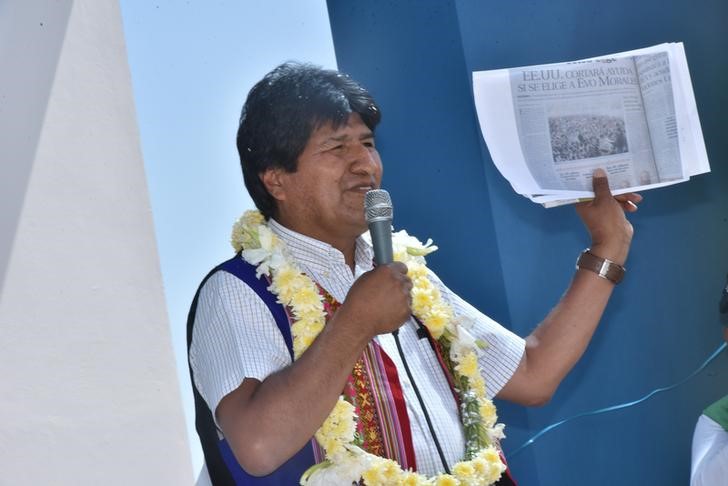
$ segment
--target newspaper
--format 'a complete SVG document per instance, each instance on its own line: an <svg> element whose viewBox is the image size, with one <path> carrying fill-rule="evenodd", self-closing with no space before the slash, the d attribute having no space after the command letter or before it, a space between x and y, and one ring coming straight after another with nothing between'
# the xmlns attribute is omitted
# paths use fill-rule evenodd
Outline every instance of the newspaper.
<svg viewBox="0 0 728 486"><path fill-rule="evenodd" d="M710 171L683 45L679 43L669 43L602 57L562 63L474 72L473 85L476 108L482 133L494 163L516 192L548 207L593 197L591 178L595 168L603 168L607 173L614 194L645 190L686 181L692 176Z"/></svg>

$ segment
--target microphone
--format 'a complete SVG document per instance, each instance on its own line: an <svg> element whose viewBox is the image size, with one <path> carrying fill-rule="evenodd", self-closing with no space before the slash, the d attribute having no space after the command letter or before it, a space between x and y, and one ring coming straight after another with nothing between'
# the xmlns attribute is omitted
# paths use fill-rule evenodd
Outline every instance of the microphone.
<svg viewBox="0 0 728 486"><path fill-rule="evenodd" d="M380 189L374 189L369 191L365 194L364 207L366 221L368 225L372 241L374 253L374 259L377 265L383 265L393 262L392 237L391 229L393 216L393 210L390 195L386 190Z"/></svg>

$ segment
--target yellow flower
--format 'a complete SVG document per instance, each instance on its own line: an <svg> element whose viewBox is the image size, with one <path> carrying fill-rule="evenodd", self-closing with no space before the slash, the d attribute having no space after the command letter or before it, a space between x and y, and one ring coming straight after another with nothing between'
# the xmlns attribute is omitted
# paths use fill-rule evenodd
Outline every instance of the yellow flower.
<svg viewBox="0 0 728 486"><path fill-rule="evenodd" d="M382 476L385 480L385 484L395 484L399 483L400 477L402 476L403 472L399 466L395 461L391 460L387 460L382 470Z"/></svg>
<svg viewBox="0 0 728 486"><path fill-rule="evenodd" d="M442 336L450 322L450 316L447 308L441 306L433 305L428 315L422 316L424 323L430 331L435 339L438 339Z"/></svg>
<svg viewBox="0 0 728 486"><path fill-rule="evenodd" d="M460 462L455 464L452 469L453 474L463 479L470 480L475 474L475 470L472 464L468 461L466 462Z"/></svg>
<svg viewBox="0 0 728 486"><path fill-rule="evenodd" d="M378 463L373 465L362 474L362 478L367 486L374 486L380 483L380 473L378 467Z"/></svg>
<svg viewBox="0 0 728 486"><path fill-rule="evenodd" d="M314 337L310 336L295 336L293 340L294 355L297 360L310 346L313 343Z"/></svg>
<svg viewBox="0 0 728 486"><path fill-rule="evenodd" d="M415 313L422 313L432 305L434 300L432 293L428 289L424 289L414 286L411 291L412 303L412 308Z"/></svg>
<svg viewBox="0 0 728 486"><path fill-rule="evenodd" d="M461 375L467 377L474 376L478 374L478 363L476 354L474 352L470 352L463 358L459 364L455 366L455 370Z"/></svg>
<svg viewBox="0 0 728 486"><path fill-rule="evenodd" d="M506 469L506 466L502 462L494 463L496 462L490 464L490 469L489 473L486 477L486 480L492 483L498 480Z"/></svg>
<svg viewBox="0 0 728 486"><path fill-rule="evenodd" d="M326 452L327 456L338 455L342 454L345 450L344 446L353 440L356 429L354 407L340 396L332 411L319 429L315 435L317 440Z"/></svg>
<svg viewBox="0 0 728 486"><path fill-rule="evenodd" d="M470 380L470 384L471 388L476 394L480 399L485 399L486 395L486 387L484 379L479 375L477 375Z"/></svg>
<svg viewBox="0 0 728 486"><path fill-rule="evenodd" d="M408 256L405 248L395 248L393 251L393 260L396 261L406 263Z"/></svg>
<svg viewBox="0 0 728 486"><path fill-rule="evenodd" d="M400 484L401 479L404 474L398 464L392 460L377 457L373 461L372 465L368 470L364 472L362 476L367 486L387 486L395 484Z"/></svg>
<svg viewBox="0 0 728 486"><path fill-rule="evenodd" d="M236 252L240 252L242 248L246 248L250 249L259 247L260 243L258 239L258 227L264 224L264 217L257 211L246 211L235 223L232 229L230 242Z"/></svg>
<svg viewBox="0 0 728 486"><path fill-rule="evenodd" d="M497 420L496 408L491 400L487 400L481 401L479 411L482 419L486 427L492 427Z"/></svg>
<svg viewBox="0 0 728 486"><path fill-rule="evenodd" d="M327 457L330 457L342 454L345 449L343 444L335 438L329 437L322 433L317 433L316 438L319 443L324 449Z"/></svg>
<svg viewBox="0 0 728 486"><path fill-rule="evenodd" d="M435 287L432 283L427 277L426 272L421 274L416 274L413 279L413 286L424 290L431 291L435 289Z"/></svg>
<svg viewBox="0 0 728 486"><path fill-rule="evenodd" d="M280 289L277 294L280 302L286 305L291 305L295 298L295 297L300 290L312 286L312 283L296 269L296 275L292 276L285 275L284 278L290 279L285 285L277 284Z"/></svg>
<svg viewBox="0 0 728 486"><path fill-rule="evenodd" d="M403 475L401 476L399 485L404 486L418 486L423 484L422 476L418 474L411 471L405 471Z"/></svg>
<svg viewBox="0 0 728 486"><path fill-rule="evenodd" d="M459 486L460 482L458 479L450 475L444 474L438 475L435 479L435 486Z"/></svg>
<svg viewBox="0 0 728 486"><path fill-rule="evenodd" d="M480 452L478 456L490 463L495 463L493 462L501 463L500 455L495 447L490 446Z"/></svg>
<svg viewBox="0 0 728 486"><path fill-rule="evenodd" d="M325 322L325 317L322 312L314 309L305 309L294 312L298 322L302 322L306 323L306 328L308 329L312 327L312 326L322 328Z"/></svg>
<svg viewBox="0 0 728 486"><path fill-rule="evenodd" d="M487 461L479 457L470 461L475 472L479 476L485 476L489 475L490 471L490 466Z"/></svg>
<svg viewBox="0 0 728 486"><path fill-rule="evenodd" d="M426 326L435 340L438 340L444 334L445 328L443 324L439 321L425 321Z"/></svg>
<svg viewBox="0 0 728 486"><path fill-rule="evenodd" d="M244 236L243 229L238 223L234 224L231 232L230 243L236 253L242 250L243 246Z"/></svg>
<svg viewBox="0 0 728 486"><path fill-rule="evenodd" d="M293 297L292 301L295 303L294 312L310 310L320 310L322 299L319 293L311 286L307 286L298 290Z"/></svg>
<svg viewBox="0 0 728 486"><path fill-rule="evenodd" d="M408 265L408 270L407 274L413 281L416 279L426 279L427 275L427 269L425 265L417 264L418 263L413 263Z"/></svg>
<svg viewBox="0 0 728 486"><path fill-rule="evenodd" d="M246 225L251 226L256 226L264 223L265 219L263 215L259 211L255 210L247 210L243 215L241 219Z"/></svg>
<svg viewBox="0 0 728 486"><path fill-rule="evenodd" d="M281 296L281 293L295 287L294 285L297 281L297 277L301 274L295 267L284 263L275 273L270 290L274 292L276 295Z"/></svg>

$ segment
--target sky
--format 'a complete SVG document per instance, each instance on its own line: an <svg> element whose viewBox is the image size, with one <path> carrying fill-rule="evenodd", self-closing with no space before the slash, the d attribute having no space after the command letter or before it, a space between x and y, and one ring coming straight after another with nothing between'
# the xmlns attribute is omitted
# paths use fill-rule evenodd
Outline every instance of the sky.
<svg viewBox="0 0 728 486"><path fill-rule="evenodd" d="M242 212L254 206L244 187L235 145L235 136L241 108L248 91L265 73L285 60L301 60L335 69L336 64L325 0L207 0L120 0L140 134L173 342L194 470L199 472L204 462L194 427L194 408L186 358L186 322L189 305L202 278L217 264L232 256L229 238L231 225Z"/></svg>

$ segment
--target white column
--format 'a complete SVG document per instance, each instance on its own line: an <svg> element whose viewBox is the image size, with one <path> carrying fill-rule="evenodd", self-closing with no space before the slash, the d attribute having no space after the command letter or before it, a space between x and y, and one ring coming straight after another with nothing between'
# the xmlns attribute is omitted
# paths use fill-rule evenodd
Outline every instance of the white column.
<svg viewBox="0 0 728 486"><path fill-rule="evenodd" d="M3 283L0 298L0 484L25 485L182 485L194 483L166 311L118 4L115 0L6 0L0 4L0 50L0 133L0 173L3 208L0 217L0 278Z"/></svg>

